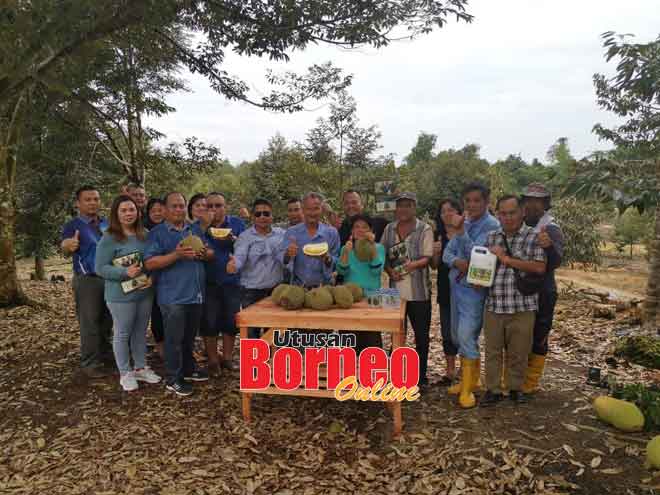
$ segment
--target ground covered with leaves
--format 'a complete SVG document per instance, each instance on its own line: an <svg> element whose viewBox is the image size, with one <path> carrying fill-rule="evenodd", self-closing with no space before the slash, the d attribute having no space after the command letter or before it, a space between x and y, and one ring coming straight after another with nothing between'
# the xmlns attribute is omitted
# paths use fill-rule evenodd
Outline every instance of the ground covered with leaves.
<svg viewBox="0 0 660 495"><path fill-rule="evenodd" d="M69 283L25 282L26 293L39 305L0 310L0 404L0 493L99 494L237 494L432 493L456 495L490 493L523 494L624 494L651 493L660 487L660 476L643 469L645 443L654 433L622 434L597 421L590 405L593 397L606 391L586 384L586 366L598 366L621 383L657 380L653 372L612 357L612 342L627 320L623 313L615 321L592 319L588 303L569 294L560 301L549 364L542 390L529 405L515 407L507 402L488 409L460 410L442 387L433 384L418 402L404 404L404 435L395 441L391 437L391 418L383 405L318 399L254 396L252 424L243 423L237 372L196 387L193 397L182 399L165 392L163 385L144 386L130 395L120 390L117 377L87 382L77 374L78 330ZM435 314L431 358L431 383L436 381L445 373Z"/></svg>

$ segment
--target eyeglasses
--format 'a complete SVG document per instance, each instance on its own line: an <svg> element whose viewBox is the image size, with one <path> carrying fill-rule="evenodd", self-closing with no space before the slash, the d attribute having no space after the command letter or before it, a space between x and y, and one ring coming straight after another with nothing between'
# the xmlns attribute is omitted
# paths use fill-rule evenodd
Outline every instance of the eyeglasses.
<svg viewBox="0 0 660 495"><path fill-rule="evenodd" d="M225 206L224 204L218 203L207 203L207 208L224 208Z"/></svg>
<svg viewBox="0 0 660 495"><path fill-rule="evenodd" d="M256 218L263 216L265 217L269 217L271 216L271 212L269 211L258 211L253 213Z"/></svg>

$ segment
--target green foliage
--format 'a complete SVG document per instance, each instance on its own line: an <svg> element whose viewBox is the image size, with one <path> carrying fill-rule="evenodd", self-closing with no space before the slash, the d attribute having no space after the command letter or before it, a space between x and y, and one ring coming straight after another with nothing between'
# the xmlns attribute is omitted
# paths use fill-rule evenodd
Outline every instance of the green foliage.
<svg viewBox="0 0 660 495"><path fill-rule="evenodd" d="M660 369L660 340L654 336L646 335L636 335L627 337L621 340L617 345L614 353L616 356L625 358L630 362L654 369Z"/></svg>
<svg viewBox="0 0 660 495"><path fill-rule="evenodd" d="M592 268L601 264L601 258L600 247L603 241L602 236L596 227L601 223L603 214L602 206L596 203L591 203L572 198L564 198L556 202L551 210L562 230L565 238L563 260L564 264L572 266L576 264L581 264L586 268Z"/></svg>
<svg viewBox="0 0 660 495"><path fill-rule="evenodd" d="M656 387L649 387L640 383L615 387L612 392L612 396L618 399L635 403L643 413L645 420L645 431L655 431L660 430L660 390Z"/></svg>
<svg viewBox="0 0 660 495"><path fill-rule="evenodd" d="M647 239L651 234L653 225L652 224L653 219L647 214L640 214L636 209L629 209L619 215L615 223L615 242L618 250L621 252L628 246L630 250L630 258L633 258L633 246Z"/></svg>
<svg viewBox="0 0 660 495"><path fill-rule="evenodd" d="M464 185L468 182L478 178L488 184L489 180L488 170L489 166L487 161L480 157L478 144L469 144L458 150L453 149L441 151L435 155L430 161L422 161L404 165L399 168L401 189L410 190L417 193L419 211L434 214L437 208L437 203L441 198L448 197L459 198Z"/></svg>
<svg viewBox="0 0 660 495"><path fill-rule="evenodd" d="M660 167L654 163L660 151L660 87L657 83L660 72L660 37L648 43L632 43L628 36L621 36L609 31L603 35L607 61L618 60L615 77L609 78L601 74L594 74L594 83L599 106L625 120L618 127L608 128L600 124L594 125L594 131L601 139L614 143L615 151L596 154L581 162L568 193L584 197L589 196L614 202L621 211L632 206L641 211L657 206L660 195Z"/></svg>

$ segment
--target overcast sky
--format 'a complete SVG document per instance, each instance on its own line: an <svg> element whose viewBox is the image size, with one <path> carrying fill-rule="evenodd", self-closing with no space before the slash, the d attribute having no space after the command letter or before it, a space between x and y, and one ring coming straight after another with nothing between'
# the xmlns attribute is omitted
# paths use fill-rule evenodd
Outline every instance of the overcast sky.
<svg viewBox="0 0 660 495"><path fill-rule="evenodd" d="M560 136L568 137L573 154L578 157L607 146L596 139L591 130L595 122L613 123L612 117L597 108L591 77L596 72L612 73L614 64L605 64L600 34L608 30L635 34L640 41L655 39L660 31L660 3L655 0L471 0L469 10L476 20L470 24L451 22L444 28L411 42L397 42L381 50L367 49L348 51L326 46L313 46L304 52L294 54L286 69L301 71L311 64L330 61L355 76L350 91L357 101L359 120L364 127L376 123L382 133L382 153L394 153L398 164L414 146L419 131L437 134L439 149L462 147L465 143L479 143L485 158L495 160L516 152L529 160L536 157L543 160L550 145ZM271 137L278 132L291 141L301 141L319 117L327 115L327 104L310 102L308 111L290 115L272 114L241 103L230 103L212 90L203 78L185 74L192 92L173 95L167 100L178 112L150 123L173 141L192 135L219 146L224 157L234 163L255 159ZM228 56L224 69L245 79L253 87L255 97L267 89L262 75L269 62L259 59Z"/></svg>

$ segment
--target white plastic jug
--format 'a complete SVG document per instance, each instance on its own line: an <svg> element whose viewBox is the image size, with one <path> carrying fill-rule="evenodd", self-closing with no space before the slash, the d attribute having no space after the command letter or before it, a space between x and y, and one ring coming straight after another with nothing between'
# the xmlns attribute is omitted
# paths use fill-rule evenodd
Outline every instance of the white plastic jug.
<svg viewBox="0 0 660 495"><path fill-rule="evenodd" d="M467 278L467 282L473 285L485 287L491 287L493 283L495 275L497 263L497 257L484 247L477 246L472 249Z"/></svg>

